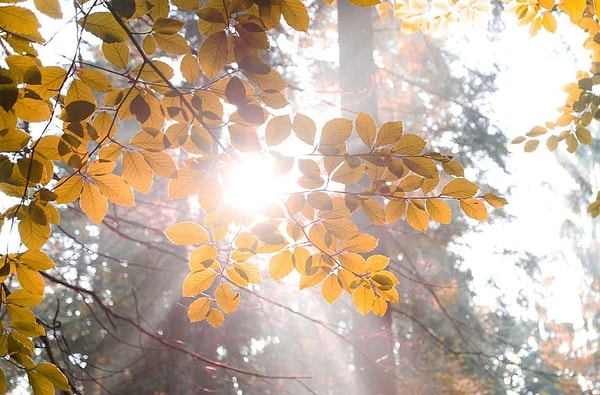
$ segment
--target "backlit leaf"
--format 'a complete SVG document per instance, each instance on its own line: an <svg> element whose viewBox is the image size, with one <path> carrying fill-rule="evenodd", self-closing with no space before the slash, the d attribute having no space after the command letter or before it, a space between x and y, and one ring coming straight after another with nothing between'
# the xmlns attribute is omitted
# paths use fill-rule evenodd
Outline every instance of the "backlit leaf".
<svg viewBox="0 0 600 395"><path fill-rule="evenodd" d="M39 43L43 43L44 40L38 31L40 24L34 13L30 10L26 8L15 6L5 6L0 8L0 29L10 33L16 34L26 39Z"/></svg>
<svg viewBox="0 0 600 395"><path fill-rule="evenodd" d="M337 275L333 274L329 274L325 279L321 287L321 293L325 300L330 304L339 298L343 290L339 282Z"/></svg>
<svg viewBox="0 0 600 395"><path fill-rule="evenodd" d="M63 15L62 12L59 1L57 0L34 0L34 4L37 9L42 13L51 18L57 19L61 19Z"/></svg>
<svg viewBox="0 0 600 395"><path fill-rule="evenodd" d="M35 370L42 375L52 382L53 385L59 389L66 391L71 390L66 377L55 365L48 363L40 363L36 365Z"/></svg>
<svg viewBox="0 0 600 395"><path fill-rule="evenodd" d="M191 323L201 321L207 318L207 316L211 309L211 302L209 298L205 297L202 297L195 300L189 305L188 310L188 317Z"/></svg>
<svg viewBox="0 0 600 395"><path fill-rule="evenodd" d="M111 173L92 177L98 186L102 194L112 203L124 206L135 206L134 194L131 188L123 178L114 174Z"/></svg>
<svg viewBox="0 0 600 395"><path fill-rule="evenodd" d="M116 66L122 68L126 68L129 62L129 48L125 42L117 42L113 43L103 42L102 47L102 51L106 60Z"/></svg>
<svg viewBox="0 0 600 395"><path fill-rule="evenodd" d="M77 69L77 74L80 79L88 86L92 89L98 92L107 92L112 89L112 85L106 74L99 70L93 69Z"/></svg>
<svg viewBox="0 0 600 395"><path fill-rule="evenodd" d="M293 128L294 132L299 139L307 144L312 145L314 144L316 132L316 126L313 120L309 117L303 114L297 113L294 118L293 123Z"/></svg>
<svg viewBox="0 0 600 395"><path fill-rule="evenodd" d="M363 256L357 253L350 252L346 252L339 255L339 261L342 266L347 270L356 275L362 275L367 273L367 265L366 261Z"/></svg>
<svg viewBox="0 0 600 395"><path fill-rule="evenodd" d="M573 22L579 21L583 15L584 11L586 7L586 0L564 0L561 2L566 12L570 17Z"/></svg>
<svg viewBox="0 0 600 395"><path fill-rule="evenodd" d="M293 269L292 254L289 250L285 250L278 253L271 257L269 264L269 272L271 276L274 280L279 280L287 276Z"/></svg>
<svg viewBox="0 0 600 395"><path fill-rule="evenodd" d="M416 135L412 134L402 134L399 140L393 144L392 152L403 155L417 155L422 152L426 145L426 143L423 139Z"/></svg>
<svg viewBox="0 0 600 395"><path fill-rule="evenodd" d="M122 176L125 181L135 189L146 194L149 191L152 184L154 172L142 155L137 152L131 151L126 151L122 157Z"/></svg>
<svg viewBox="0 0 600 395"><path fill-rule="evenodd" d="M358 233L358 229L353 221L347 218L335 218L333 219L327 219L323 221L324 227L333 235L341 239L350 239Z"/></svg>
<svg viewBox="0 0 600 395"><path fill-rule="evenodd" d="M509 203L507 201L504 197L499 197L491 193L487 193L482 196L482 197L486 202L495 208L500 208Z"/></svg>
<svg viewBox="0 0 600 395"><path fill-rule="evenodd" d="M27 291L33 294L39 295L43 295L44 291L44 282L43 278L40 273L36 270L31 269L23 265L17 265L16 270L17 277L22 287Z"/></svg>
<svg viewBox="0 0 600 395"><path fill-rule="evenodd" d="M363 284L356 288L353 294L353 303L356 309L360 314L364 315L368 313L372 308L375 301L375 295L371 287L367 284Z"/></svg>
<svg viewBox="0 0 600 395"><path fill-rule="evenodd" d="M99 38L104 42L109 43L122 42L128 39L127 33L123 29L117 22L110 12L97 12L90 14L85 18L78 19L78 22L84 29Z"/></svg>
<svg viewBox="0 0 600 395"><path fill-rule="evenodd" d="M382 125L380 129L376 139L375 146L382 146L396 143L401 137L403 133L403 124L399 121L394 122L387 122Z"/></svg>
<svg viewBox="0 0 600 395"><path fill-rule="evenodd" d="M240 303L241 298L239 293L233 290L233 285L225 283L220 285L216 287L214 294L217 305L226 313L229 314L233 313L238 307Z"/></svg>
<svg viewBox="0 0 600 395"><path fill-rule="evenodd" d="M470 198L474 196L479 188L477 185L463 178L457 178L452 180L447 184L444 187L441 193L441 195L449 196L453 198L460 199Z"/></svg>
<svg viewBox="0 0 600 395"><path fill-rule="evenodd" d="M28 291L24 289L17 289L10 294L6 298L6 304L12 304L23 307L32 307L42 302L44 298L42 294L35 294Z"/></svg>
<svg viewBox="0 0 600 395"><path fill-rule="evenodd" d="M355 125L356 131L360 139L364 142L367 147L371 148L374 144L377 133L376 125L374 120L370 115L360 112L355 120Z"/></svg>
<svg viewBox="0 0 600 395"><path fill-rule="evenodd" d="M409 201L406 214L406 219L409 225L414 229L418 231L424 232L428 229L429 223L429 216L425 210L417 206L414 201Z"/></svg>
<svg viewBox="0 0 600 395"><path fill-rule="evenodd" d="M280 115L282 116L277 116L269 120L266 126L265 136L265 140L267 145L272 146L280 144L286 140L289 136L291 132L292 128L292 124L289 115Z"/></svg>
<svg viewBox="0 0 600 395"><path fill-rule="evenodd" d="M385 209L386 223L391 224L396 222L403 217L406 210L407 205L405 199L399 199L397 200L393 200L388 202Z"/></svg>
<svg viewBox="0 0 600 395"><path fill-rule="evenodd" d="M531 140L529 140L525 143L524 147L524 151L527 152L532 152L536 150L539 144L539 140L535 139Z"/></svg>
<svg viewBox="0 0 600 395"><path fill-rule="evenodd" d="M211 242L207 231L203 227L196 223L192 222L181 222L170 226L164 232L171 242L178 245L187 245Z"/></svg>
<svg viewBox="0 0 600 395"><path fill-rule="evenodd" d="M50 269L54 267L54 263L50 257L40 250L31 249L19 255L21 262L31 268L38 271L44 271Z"/></svg>
<svg viewBox="0 0 600 395"><path fill-rule="evenodd" d="M203 40L199 49L199 59L200 65L204 73L210 78L215 77L221 69L227 64L228 47L227 38L225 31L220 31L209 36Z"/></svg>
<svg viewBox="0 0 600 395"><path fill-rule="evenodd" d="M284 18L289 25L296 30L306 32L309 26L309 20L308 11L305 5L299 0L282 0L280 4L281 4L281 11Z"/></svg>
<svg viewBox="0 0 600 395"><path fill-rule="evenodd" d="M208 323L214 328L221 326L224 321L224 316L222 312L220 310L216 309L211 309L208 314L206 318Z"/></svg>
<svg viewBox="0 0 600 395"><path fill-rule="evenodd" d="M345 143L350 136L352 132L352 122L349 120L341 118L337 118L329 121L324 125L322 131L319 144L323 146L333 145L333 146Z"/></svg>
<svg viewBox="0 0 600 395"><path fill-rule="evenodd" d="M378 240L370 234L360 233L350 239L344 240L342 244L342 249L348 251L360 253L364 253L369 252L375 249L378 243Z"/></svg>
<svg viewBox="0 0 600 395"><path fill-rule="evenodd" d="M8 128L0 131L0 149L4 152L15 152L19 151L26 146L30 139L29 134L19 129L13 128Z"/></svg>
<svg viewBox="0 0 600 395"><path fill-rule="evenodd" d="M364 212L370 221L375 225L384 225L386 222L385 214L385 210L383 206L376 199L370 198L365 200L361 200L361 205Z"/></svg>
<svg viewBox="0 0 600 395"><path fill-rule="evenodd" d="M183 282L182 289L182 296L186 297L190 297L195 296L205 291L211 287L217 275L216 271L209 268L201 271L189 273L186 277Z"/></svg>
<svg viewBox="0 0 600 395"><path fill-rule="evenodd" d="M426 209L429 215L433 220L443 224L450 224L452 217L451 210L447 203L441 199L437 199L433 198L426 201Z"/></svg>
<svg viewBox="0 0 600 395"><path fill-rule="evenodd" d="M464 199L460 200L460 206L464 213L468 216L472 218L480 221L484 221L488 219L488 213L484 203L480 200L470 198L468 199Z"/></svg>
<svg viewBox="0 0 600 395"><path fill-rule="evenodd" d="M186 53L182 58L180 65L180 71L187 82L191 84L195 82L198 78L200 74L200 66L197 58L190 53Z"/></svg>
<svg viewBox="0 0 600 395"><path fill-rule="evenodd" d="M87 215L89 219L98 224L100 224L104 218L108 210L108 205L106 197L102 194L97 186L87 182L83 184L82 192L80 198L80 206L83 212Z"/></svg>
<svg viewBox="0 0 600 395"><path fill-rule="evenodd" d="M382 298L376 298L373 303L372 310L372 312L378 316L382 317L385 315L388 306L386 301Z"/></svg>
<svg viewBox="0 0 600 395"><path fill-rule="evenodd" d="M33 250L40 249L46 242L50 236L50 226L38 224L31 216L28 215L20 220L18 227L19 235L22 241L29 249Z"/></svg>

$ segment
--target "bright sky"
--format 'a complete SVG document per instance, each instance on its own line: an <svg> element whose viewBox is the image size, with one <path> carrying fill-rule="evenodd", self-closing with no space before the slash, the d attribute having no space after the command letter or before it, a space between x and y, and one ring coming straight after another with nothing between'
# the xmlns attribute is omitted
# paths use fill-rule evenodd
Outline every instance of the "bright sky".
<svg viewBox="0 0 600 395"><path fill-rule="evenodd" d="M533 291L525 275L514 270L511 259L502 254L503 250L527 251L539 256L555 256L543 265L545 276L553 277L552 292L546 302L552 309L550 317L581 324L581 315L576 286L581 283L581 271L579 265L568 251L560 253L569 248L559 235L562 222L572 214L560 192L565 192L575 187L573 182L558 163L554 155L541 147L534 153L523 153L521 145L509 147L512 152L507 161L512 175L507 177L501 174L491 177L499 190L514 185L508 197L510 205L503 209L516 217L510 223L485 225L483 232L468 236L469 250L464 252L465 258L475 277L475 287L483 290L488 278L492 278L502 291L507 294L507 301L514 301L521 289L526 288L525 294L533 298ZM559 21L559 32L555 35L540 30L537 36L530 39L528 29L512 23L511 18L505 18L508 23L499 40L491 45L483 35L469 35L472 45L459 49L462 57L475 65L495 59L503 66L497 80L498 89L492 100L492 117L509 138L524 134L536 125L555 120L558 114L556 108L564 102L563 86L574 81L576 70L589 68L587 53L568 53L567 40L575 50L583 41L582 34L566 20ZM481 292L481 303L494 305L495 292ZM535 312L531 307L528 312L518 308L514 311L535 318ZM548 188L549 183L556 191Z"/></svg>

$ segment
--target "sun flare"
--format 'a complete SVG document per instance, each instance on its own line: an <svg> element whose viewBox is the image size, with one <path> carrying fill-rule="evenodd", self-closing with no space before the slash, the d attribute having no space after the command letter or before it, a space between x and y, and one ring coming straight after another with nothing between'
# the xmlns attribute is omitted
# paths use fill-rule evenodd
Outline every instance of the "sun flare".
<svg viewBox="0 0 600 395"><path fill-rule="evenodd" d="M226 200L231 206L244 211L255 211L277 203L284 192L290 181L284 176L276 174L275 164L274 160L270 156L258 155L244 157L232 165L225 174L224 184L226 192Z"/></svg>

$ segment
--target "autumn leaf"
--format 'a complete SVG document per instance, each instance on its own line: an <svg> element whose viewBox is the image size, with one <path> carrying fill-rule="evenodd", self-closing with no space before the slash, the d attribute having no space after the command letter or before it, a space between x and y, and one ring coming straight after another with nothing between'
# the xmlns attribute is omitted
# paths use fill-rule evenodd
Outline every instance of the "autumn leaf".
<svg viewBox="0 0 600 395"><path fill-rule="evenodd" d="M210 240L208 233L203 227L193 222L180 222L169 227L164 231L165 235L174 243L180 245L187 245L203 243L208 243Z"/></svg>

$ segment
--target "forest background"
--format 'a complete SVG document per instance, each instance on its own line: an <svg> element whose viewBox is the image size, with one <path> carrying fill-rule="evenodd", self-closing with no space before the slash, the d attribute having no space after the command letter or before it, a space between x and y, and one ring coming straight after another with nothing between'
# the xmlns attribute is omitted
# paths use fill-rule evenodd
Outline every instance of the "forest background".
<svg viewBox="0 0 600 395"><path fill-rule="evenodd" d="M2 191L2 319L0 384L15 393L153 393L317 393L398 394L597 393L598 247L594 217L599 213L595 132L600 98L595 94L598 28L595 4L579 0L488 3L480 1L311 3L289 0L272 2L164 0L66 3L53 0L0 5L0 36L3 52L0 70L0 187ZM557 116L545 107L561 104L553 86L573 76L563 74L570 66L582 69L565 89L567 98ZM546 64L537 50L543 45L562 56ZM537 70L510 65L517 52ZM508 155L517 146L542 153Z"/></svg>

